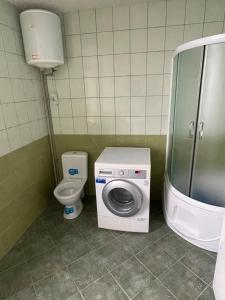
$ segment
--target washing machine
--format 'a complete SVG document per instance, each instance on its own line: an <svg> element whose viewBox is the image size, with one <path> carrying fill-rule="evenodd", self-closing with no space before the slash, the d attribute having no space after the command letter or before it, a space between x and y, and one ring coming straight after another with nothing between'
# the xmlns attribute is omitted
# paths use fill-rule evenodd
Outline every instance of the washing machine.
<svg viewBox="0 0 225 300"><path fill-rule="evenodd" d="M98 227L102 228L122 231L139 232L148 232L149 228L150 198L150 176L151 172L150 149L145 148L106 147L95 163L95 180L98 222Z"/></svg>

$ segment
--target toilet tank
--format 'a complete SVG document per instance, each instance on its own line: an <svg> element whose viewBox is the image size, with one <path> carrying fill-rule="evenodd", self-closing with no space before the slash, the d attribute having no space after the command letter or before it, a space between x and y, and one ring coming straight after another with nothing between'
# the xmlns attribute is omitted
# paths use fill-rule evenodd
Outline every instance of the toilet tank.
<svg viewBox="0 0 225 300"><path fill-rule="evenodd" d="M78 151L71 151L62 154L62 162L63 174L64 178L83 179L87 179L88 173L88 155L86 152Z"/></svg>

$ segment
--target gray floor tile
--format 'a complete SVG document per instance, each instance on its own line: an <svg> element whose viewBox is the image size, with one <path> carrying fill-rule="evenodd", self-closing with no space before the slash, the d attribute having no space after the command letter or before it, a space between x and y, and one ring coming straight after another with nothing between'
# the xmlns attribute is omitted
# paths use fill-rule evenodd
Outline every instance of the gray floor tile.
<svg viewBox="0 0 225 300"><path fill-rule="evenodd" d="M135 300L175 300L175 297L170 293L168 289L167 289L156 279L154 280L149 280L149 282L147 283L145 288L133 299Z"/></svg>
<svg viewBox="0 0 225 300"><path fill-rule="evenodd" d="M0 299L4 299L9 296L10 296L20 290L23 289L31 284L31 280L29 270L27 264L20 264L5 271L1 273L0 274Z"/></svg>
<svg viewBox="0 0 225 300"><path fill-rule="evenodd" d="M182 265L179 262L172 266L170 270L160 276L159 277L160 281L180 300L192 300L196 298L203 290L206 286L204 282L202 281L186 268Z"/></svg>
<svg viewBox="0 0 225 300"><path fill-rule="evenodd" d="M181 262L185 265L193 272L201 278L206 282L208 283L212 282L214 274L215 264L216 260L212 257L207 254L202 250L196 247L191 250L188 254L186 254L184 258L182 258Z"/></svg>
<svg viewBox="0 0 225 300"><path fill-rule="evenodd" d="M140 251L147 247L149 241L148 238L148 234L146 233L124 233L121 237L132 250L132 253L135 254Z"/></svg>
<svg viewBox="0 0 225 300"><path fill-rule="evenodd" d="M14 266L20 263L24 263L25 262L25 258L23 248L21 245L22 244L18 244L12 248L0 261L0 272L1 272L9 268L10 267Z"/></svg>
<svg viewBox="0 0 225 300"><path fill-rule="evenodd" d="M88 243L93 249L96 248L103 246L114 239L115 237L112 231L111 230L103 229L98 228L96 224L96 226L91 225L89 226L83 226L82 229L82 234L86 239Z"/></svg>
<svg viewBox="0 0 225 300"><path fill-rule="evenodd" d="M177 261L169 255L161 248L155 243L145 249L137 255L137 257L155 276L158 276L167 270L172 265Z"/></svg>
<svg viewBox="0 0 225 300"><path fill-rule="evenodd" d="M62 244L66 241L81 234L79 229L73 226L74 225L70 222L72 221L70 219L67 224L65 222L50 228L49 229L48 231L51 237L56 244Z"/></svg>
<svg viewBox="0 0 225 300"><path fill-rule="evenodd" d="M127 261L122 264L112 272L113 276L115 279L119 284L126 292L130 298L134 297L140 292L144 289L149 280L152 279L153 281L153 276L148 272L140 262L138 262L136 258L132 257Z"/></svg>
<svg viewBox="0 0 225 300"><path fill-rule="evenodd" d="M57 248L51 248L53 249L47 251L43 254L39 256L37 256L32 259L28 261L28 265L31 275L32 278L34 282L41 279L46 276L55 271L57 271L61 269L65 266L63 258Z"/></svg>
<svg viewBox="0 0 225 300"><path fill-rule="evenodd" d="M107 271L103 263L103 262L95 251L81 258L75 262L71 264L68 268L72 278L75 282L78 288L81 289L85 288L87 285L101 277L103 274L107 272Z"/></svg>
<svg viewBox="0 0 225 300"><path fill-rule="evenodd" d="M74 294L78 294L78 291L76 287L74 282L73 282L69 273L69 272L64 269L53 273L48 277L41 280L35 283L34 286L37 296L38 299L57 300L65 300L69 298L70 297L74 296Z"/></svg>
<svg viewBox="0 0 225 300"><path fill-rule="evenodd" d="M211 287L209 287L196 299L199 300L215 300L215 298L213 290Z"/></svg>
<svg viewBox="0 0 225 300"><path fill-rule="evenodd" d="M77 259L84 255L88 253L91 249L86 241L80 234L80 236L76 235L78 236L73 237L72 236L70 240L67 240L59 246L57 248L63 260L66 265L70 264Z"/></svg>
<svg viewBox="0 0 225 300"><path fill-rule="evenodd" d="M163 223L153 223L152 225L150 220L150 226L148 235L147 235L149 242L148 244L150 245L151 243L156 241L162 238L170 233L171 231L169 227Z"/></svg>
<svg viewBox="0 0 225 300"><path fill-rule="evenodd" d="M82 291L83 297L84 295L85 300L127 300L128 298L116 283L112 277L111 275L107 274L107 275L93 283L85 289Z"/></svg>
<svg viewBox="0 0 225 300"><path fill-rule="evenodd" d="M29 259L42 253L46 251L54 246L54 243L49 235L45 233L36 232L31 235L31 236L26 238L22 243L23 248L26 259Z"/></svg>
<svg viewBox="0 0 225 300"><path fill-rule="evenodd" d="M189 243L186 241L180 238L174 233L167 235L159 240L158 242L157 240L157 245L158 245L171 256L175 259L179 259L183 256L194 247L194 246Z"/></svg>
<svg viewBox="0 0 225 300"><path fill-rule="evenodd" d="M98 253L99 258L107 269L111 270L115 268L129 258L134 254L132 247L126 243L124 238L121 236L116 239L112 242L101 248L96 250L97 255Z"/></svg>
<svg viewBox="0 0 225 300"><path fill-rule="evenodd" d="M25 288L19 291L8 298L5 300L35 300L37 299L33 288L32 286Z"/></svg>

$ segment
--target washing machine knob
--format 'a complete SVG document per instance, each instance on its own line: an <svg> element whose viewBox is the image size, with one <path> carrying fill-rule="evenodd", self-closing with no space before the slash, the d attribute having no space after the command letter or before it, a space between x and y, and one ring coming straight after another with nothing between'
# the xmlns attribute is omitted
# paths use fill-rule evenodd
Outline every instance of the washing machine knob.
<svg viewBox="0 0 225 300"><path fill-rule="evenodd" d="M124 171L122 170L120 170L119 175L124 175Z"/></svg>

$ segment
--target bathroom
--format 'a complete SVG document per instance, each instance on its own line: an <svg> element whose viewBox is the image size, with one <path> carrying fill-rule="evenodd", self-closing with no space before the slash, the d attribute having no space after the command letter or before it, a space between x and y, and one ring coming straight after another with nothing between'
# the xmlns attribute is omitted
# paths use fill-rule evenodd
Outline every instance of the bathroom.
<svg viewBox="0 0 225 300"><path fill-rule="evenodd" d="M0 299L38 300L43 299L66 300L115 299L179 299L220 300L225 299L225 292L213 281L218 245L201 245L181 236L163 210L163 206L169 209L169 205L163 204L165 166L170 164L168 157L170 133L169 116L173 117L170 99L173 95L172 62L176 48L187 42L212 36L225 33L225 0L98 0L86 1L0 0ZM96 202L95 162L106 147L126 147L151 149L150 216L148 233L138 233L98 228ZM63 46L63 64L47 71L30 65L26 61L19 13L31 9L49 10L60 17ZM78 217L68 220L63 217L63 207L56 199L53 192L63 177L62 154L70 151L87 153L87 179L84 186L83 209ZM220 232L223 212L219 206L211 205L215 217L208 222ZM187 219L187 215L182 211L180 222ZM184 230L186 224L179 223L179 231ZM217 259L218 270L224 261ZM195 233L192 227L187 234ZM182 45L177 53L184 50ZM195 63L188 65L194 69ZM172 195L168 193L168 199L172 199ZM210 44L209 40L202 45Z"/></svg>

